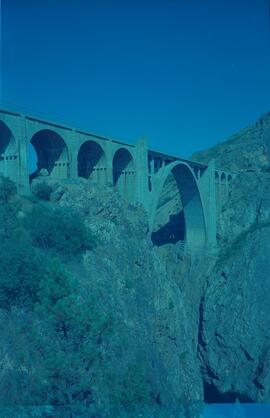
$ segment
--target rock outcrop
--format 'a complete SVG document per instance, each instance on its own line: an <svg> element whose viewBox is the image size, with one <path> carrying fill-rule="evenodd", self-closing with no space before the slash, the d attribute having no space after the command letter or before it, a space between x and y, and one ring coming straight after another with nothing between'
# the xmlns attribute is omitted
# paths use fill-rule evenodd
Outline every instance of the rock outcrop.
<svg viewBox="0 0 270 418"><path fill-rule="evenodd" d="M226 170L238 172L241 170L269 170L270 146L270 111L261 117L256 123L240 131L227 140L207 150L194 153L192 158L201 162L208 163L211 159L215 158L217 167Z"/></svg>
<svg viewBox="0 0 270 418"><path fill-rule="evenodd" d="M210 158L215 158L218 166L230 170L235 170L239 167L240 171L233 184L231 195L221 212L218 230L220 249L214 267L208 275L205 285L205 289L200 306L200 316L198 350L205 390L206 401L224 402L233 401L237 398L241 401L270 402L270 374L269 370L270 352L270 266L269 258L270 250L270 176L268 172L269 162L267 151L270 143L270 114L266 114L254 126L243 131L228 141L208 151L194 155L198 160L206 161Z"/></svg>
<svg viewBox="0 0 270 418"><path fill-rule="evenodd" d="M152 399L149 411L144 408L144 414L153 414L153 407L155 403L159 411L165 408L164 417L185 416L192 404L203 401L203 386L197 356L197 333L193 323L197 321L197 315L191 320L186 299L184 287L179 286L179 279L168 273L165 261L154 247L148 232L147 215L140 205L127 203L117 194L109 189L99 189L83 181L75 186L61 186L66 188L57 203L62 206L76 208L84 218L86 225L90 228L97 240L98 244L94 251L85 253L82 278L86 291L91 291L92 286L100 288L100 311L109 308L113 311L116 325L109 344L106 348L108 360L97 373L96 396L104 406L112 404L112 389L103 370L116 370L115 385L123 381L128 367L134 367L134 375L141 374L138 385L145 385L145 391L151 394ZM191 273L190 261L186 261L185 271ZM200 289L198 295L192 297L198 303Z"/></svg>

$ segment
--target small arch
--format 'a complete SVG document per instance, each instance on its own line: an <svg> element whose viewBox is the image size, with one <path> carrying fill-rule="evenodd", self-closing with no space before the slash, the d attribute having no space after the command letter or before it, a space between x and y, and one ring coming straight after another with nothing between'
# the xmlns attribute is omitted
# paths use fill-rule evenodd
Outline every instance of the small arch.
<svg viewBox="0 0 270 418"><path fill-rule="evenodd" d="M80 148L78 154L77 160L78 166L78 176L91 180L98 182L96 183L105 184L106 182L106 157L103 149L97 142L89 140L83 143Z"/></svg>
<svg viewBox="0 0 270 418"><path fill-rule="evenodd" d="M124 148L119 148L115 153L113 159L113 183L122 196L129 200L134 200L135 176L135 167L134 160L132 154L128 150Z"/></svg>
<svg viewBox="0 0 270 418"><path fill-rule="evenodd" d="M69 155L68 150L66 144L64 140L60 135L53 131L48 129L44 129L39 131L35 133L30 142L29 151L32 155L32 159L36 153L36 165L35 170L32 174L30 170L30 181L34 178L39 174L40 170L45 169L50 176L57 178L65 178L69 177Z"/></svg>
<svg viewBox="0 0 270 418"><path fill-rule="evenodd" d="M6 124L2 121L0 121L0 173L16 182L17 178L18 169L18 152L16 143L15 138L11 131Z"/></svg>
<svg viewBox="0 0 270 418"><path fill-rule="evenodd" d="M223 171L220 177L220 183L222 184L226 184L226 176L224 172Z"/></svg>
<svg viewBox="0 0 270 418"><path fill-rule="evenodd" d="M149 218L150 230L152 233L152 238L155 245L162 245L169 242L185 241L190 248L199 247L203 247L206 243L206 232L204 210L196 178L191 168L185 162L174 162L165 167L161 177L156 178L156 185L149 212ZM155 218L157 213L159 201L166 182L169 177L173 178L181 201L181 206L177 213L170 216L169 222L161 228L159 224L159 231L163 237L158 236L158 230L154 231L155 223ZM168 231L177 228L177 235L168 239Z"/></svg>

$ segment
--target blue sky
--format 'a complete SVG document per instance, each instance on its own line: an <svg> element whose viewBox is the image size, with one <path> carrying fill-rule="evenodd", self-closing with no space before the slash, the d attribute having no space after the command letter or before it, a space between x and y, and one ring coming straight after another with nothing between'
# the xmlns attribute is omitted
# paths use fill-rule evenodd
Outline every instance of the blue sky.
<svg viewBox="0 0 270 418"><path fill-rule="evenodd" d="M98 133L134 142L144 135L152 148L184 156L190 155L193 151L211 146L254 121L263 113L270 110L270 39L267 0L59 0L2 0L2 97L3 105L72 125Z"/></svg>

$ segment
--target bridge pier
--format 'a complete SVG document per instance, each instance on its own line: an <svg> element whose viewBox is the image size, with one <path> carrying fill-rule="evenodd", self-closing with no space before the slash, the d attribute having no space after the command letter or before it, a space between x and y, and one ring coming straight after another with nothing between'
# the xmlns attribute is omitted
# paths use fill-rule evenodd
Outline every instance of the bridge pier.
<svg viewBox="0 0 270 418"><path fill-rule="evenodd" d="M136 174L136 200L144 205L146 205L148 198L149 191L148 190L148 157L147 142L145 139L141 139L136 146L135 160Z"/></svg>
<svg viewBox="0 0 270 418"><path fill-rule="evenodd" d="M18 141L19 145L19 160L20 164L19 173L19 181L18 188L19 192L25 195L30 195L29 173L28 169L29 161L28 162L29 157L29 153L27 137L27 126L25 117L21 116L18 120L16 137Z"/></svg>
<svg viewBox="0 0 270 418"><path fill-rule="evenodd" d="M200 189L204 207L207 235L206 233L207 241L207 246L211 248L216 246L216 197L215 174L215 160L211 160L207 168L202 175L198 178L198 182Z"/></svg>
<svg viewBox="0 0 270 418"><path fill-rule="evenodd" d="M74 130L71 131L67 133L67 138L70 145L69 148L69 174L70 178L75 179L79 178L78 177L78 163L77 156L79 151L76 142L76 134Z"/></svg>

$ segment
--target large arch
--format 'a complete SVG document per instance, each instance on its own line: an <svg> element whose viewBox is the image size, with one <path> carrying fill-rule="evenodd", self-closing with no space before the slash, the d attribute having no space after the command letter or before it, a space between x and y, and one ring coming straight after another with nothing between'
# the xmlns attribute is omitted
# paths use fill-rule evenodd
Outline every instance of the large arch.
<svg viewBox="0 0 270 418"><path fill-rule="evenodd" d="M113 159L113 183L116 188L121 194L125 198L128 200L134 200L135 178L135 167L134 160L132 154L128 150L124 148L119 148L115 153Z"/></svg>
<svg viewBox="0 0 270 418"><path fill-rule="evenodd" d="M18 151L15 139L11 131L6 124L2 121L0 121L0 173L16 182L18 173Z"/></svg>
<svg viewBox="0 0 270 418"><path fill-rule="evenodd" d="M89 140L83 143L80 148L78 154L77 158L78 168L78 176L94 181L102 185L106 183L106 159L105 154L103 149L97 142Z"/></svg>
<svg viewBox="0 0 270 418"><path fill-rule="evenodd" d="M67 146L63 138L57 133L51 130L47 129L43 129L35 133L30 142L35 150L37 157L37 165L36 169L30 176L30 180L36 177L40 171L44 168L49 176L60 179L69 177L69 164L70 164L68 151Z"/></svg>
<svg viewBox="0 0 270 418"><path fill-rule="evenodd" d="M176 161L163 168L161 173L156 177L149 209L149 220L150 232L153 232L159 201L166 182L169 176L173 176L177 187L177 190L181 198L182 209L178 212L179 220L173 219L174 227L184 229L179 231L180 239L186 243L189 248L200 248L206 246L206 225L203 205L197 181L192 169L184 162L180 162Z"/></svg>

